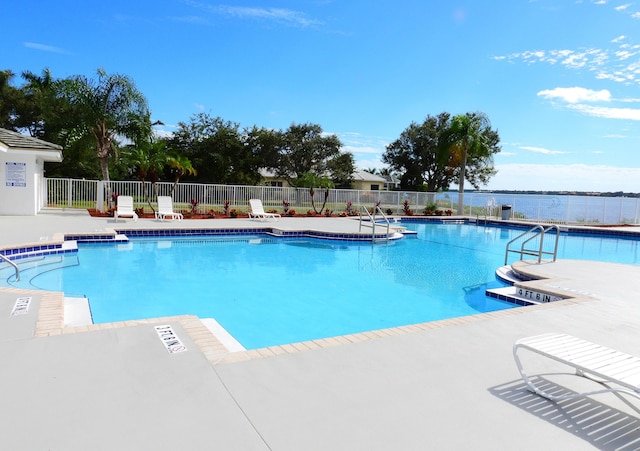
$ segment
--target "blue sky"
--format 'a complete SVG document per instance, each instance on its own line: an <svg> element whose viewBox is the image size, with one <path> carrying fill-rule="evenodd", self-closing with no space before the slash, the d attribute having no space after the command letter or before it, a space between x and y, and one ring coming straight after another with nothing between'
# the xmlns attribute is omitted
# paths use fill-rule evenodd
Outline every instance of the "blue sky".
<svg viewBox="0 0 640 451"><path fill-rule="evenodd" d="M640 192L640 1L588 0L493 0L489 2L416 0L300 0L296 1L112 0L108 2L9 0L3 1L3 38L0 44L0 69L40 72L48 67L56 78L79 74L95 76L97 68L130 76L147 98L154 118L167 124L158 130L170 133L180 121L187 122L193 114L204 112L242 125L284 129L293 123L318 123L328 132L337 134L360 168L384 167L379 157L410 123L446 111L454 115L474 111L485 112L501 136L502 151L494 158L498 173L485 189L611 191Z"/></svg>

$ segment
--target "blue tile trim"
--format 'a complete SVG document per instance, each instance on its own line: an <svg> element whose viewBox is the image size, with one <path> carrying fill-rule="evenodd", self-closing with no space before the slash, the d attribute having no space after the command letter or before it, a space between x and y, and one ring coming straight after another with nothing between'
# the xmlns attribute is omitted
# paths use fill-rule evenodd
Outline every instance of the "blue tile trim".
<svg viewBox="0 0 640 451"><path fill-rule="evenodd" d="M265 234L276 237L309 237L327 239L358 241L366 242L371 240L369 235L331 233L311 231L279 231L275 232L273 228L258 228L256 229L168 229L144 230L118 230L117 233L125 235L130 238L143 237L167 237L174 236L178 237L191 236L209 236L240 235ZM374 239L386 239L386 234L376 234Z"/></svg>
<svg viewBox="0 0 640 451"><path fill-rule="evenodd" d="M486 222L483 218L477 222L472 222L467 218L431 217L402 217L400 221L405 222L430 223L454 223L475 224L491 226L502 228L520 229L527 230L535 226L533 223L527 224L516 222L508 222L497 220L487 219ZM640 240L640 232L636 231L614 230L607 227L601 227L583 228L589 226L581 226L558 224L561 230L561 235L566 233L584 236L592 235L596 236L613 237L622 237ZM554 224L541 224L544 226L551 226Z"/></svg>
<svg viewBox="0 0 640 451"><path fill-rule="evenodd" d="M65 235L65 241L90 242L111 242L115 240L115 236L111 234L101 234L97 235L93 234L84 234L80 235Z"/></svg>
<svg viewBox="0 0 640 451"><path fill-rule="evenodd" d="M51 245L43 245L45 246L40 246L17 248L0 251L4 256L8 257L12 261L35 257L47 255L52 255L73 253L77 253L77 248L71 249L63 249L60 244L59 246Z"/></svg>
<svg viewBox="0 0 640 451"><path fill-rule="evenodd" d="M126 242L128 238L155 237L211 236L248 235L261 234L267 234L280 237L313 237L331 239L370 241L368 237L363 237L356 234L336 234L308 231L284 231L280 233L273 233L273 229L269 228L245 229L227 228L229 229L177 229L143 230L118 230L117 235L111 234L83 234L65 235L65 241L74 241L78 243L107 244ZM77 252L77 249L62 249L62 243L20 247L0 250L1 254L14 259L38 255ZM386 235L376 235L375 239L384 239ZM123 239L118 238L123 235L127 237Z"/></svg>
<svg viewBox="0 0 640 451"><path fill-rule="evenodd" d="M400 218L402 223L403 222L431 223L445 224L448 223L461 223L468 224L470 221L466 218L443 216L416 217L406 217L404 216Z"/></svg>
<svg viewBox="0 0 640 451"><path fill-rule="evenodd" d="M49 245L36 246L20 247L1 250L0 253L1 254L7 257L9 257L21 254L38 252L51 253L59 253L62 249L61 244L51 245L53 244L47 244Z"/></svg>
<svg viewBox="0 0 640 451"><path fill-rule="evenodd" d="M521 306L529 306L534 305L533 303L520 299L491 292L486 292L486 296L506 302Z"/></svg>

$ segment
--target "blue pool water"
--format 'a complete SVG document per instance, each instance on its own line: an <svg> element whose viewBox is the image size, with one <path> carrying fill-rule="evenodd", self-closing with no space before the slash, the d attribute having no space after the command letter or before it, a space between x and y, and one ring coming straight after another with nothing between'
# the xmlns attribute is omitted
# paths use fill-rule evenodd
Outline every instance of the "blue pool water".
<svg viewBox="0 0 640 451"><path fill-rule="evenodd" d="M69 296L88 296L95 323L185 314L214 318L245 347L249 349L462 316L514 307L510 304L485 297L485 289L501 285L495 280L495 270L503 264L506 243L523 231L461 224L454 225L409 223L407 227L418 232L417 238L408 238L384 244L359 243L301 238L274 238L267 235L161 239L135 239L125 244L80 245L77 255L64 255L65 268L45 271L31 277L30 284L41 289L63 291ZM590 259L637 264L640 260L637 240L561 235L558 258Z"/></svg>

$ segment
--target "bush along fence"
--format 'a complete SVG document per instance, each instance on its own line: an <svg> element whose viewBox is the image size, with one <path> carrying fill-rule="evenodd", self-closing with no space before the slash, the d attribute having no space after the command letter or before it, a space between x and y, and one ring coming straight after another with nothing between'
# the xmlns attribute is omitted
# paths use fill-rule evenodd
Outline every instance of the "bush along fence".
<svg viewBox="0 0 640 451"><path fill-rule="evenodd" d="M355 212L362 206L371 209L378 205L387 215L420 215L429 214L446 215L457 211L458 191L450 191L434 193L402 191L377 191L334 189L328 190L286 187L226 185L185 183L174 184L168 182L108 181L47 178L46 191L47 206L54 207L93 209L105 212L115 205L115 198L119 195L133 195L135 207L151 214L155 208L157 196L172 196L174 203L174 209L205 214L209 212L230 212L243 213L248 211L248 199L255 198L261 199L266 210L283 213L337 214ZM640 198L566 195L507 194L480 191L467 191L464 196L463 214L471 217L513 219L558 223L596 225L627 224L640 224Z"/></svg>

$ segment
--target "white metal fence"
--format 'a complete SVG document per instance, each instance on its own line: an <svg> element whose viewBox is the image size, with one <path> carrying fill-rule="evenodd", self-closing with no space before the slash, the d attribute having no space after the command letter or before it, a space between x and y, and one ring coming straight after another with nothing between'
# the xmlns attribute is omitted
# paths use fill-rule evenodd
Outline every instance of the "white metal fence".
<svg viewBox="0 0 640 451"><path fill-rule="evenodd" d="M325 190L317 189L312 199L309 189L303 188L179 183L172 193L173 183L159 182L155 184L132 181L114 181L106 182L91 180L61 179L46 179L46 193L47 205L52 207L93 208L103 211L109 207L112 195L133 195L136 207L151 213L158 195L171 195L174 201L174 207L179 210L190 210L194 203L199 212L221 211L228 200L230 208L242 212L248 210L248 198L261 198L266 209L275 209L281 212L286 201L290 208L301 214L313 209L312 200L318 211L324 202ZM474 216L505 217L512 219L521 219L562 223L599 224L640 224L640 198L560 195L503 194L487 192L466 192L464 198L463 214ZM457 192L452 191L435 193L396 191L374 191L330 189L326 207L336 213L346 210L348 201L355 208L361 205L372 207L377 204L386 212L402 215L406 200L409 208L416 214L423 214L428 205L435 204L438 210L444 211L448 210L457 211Z"/></svg>

